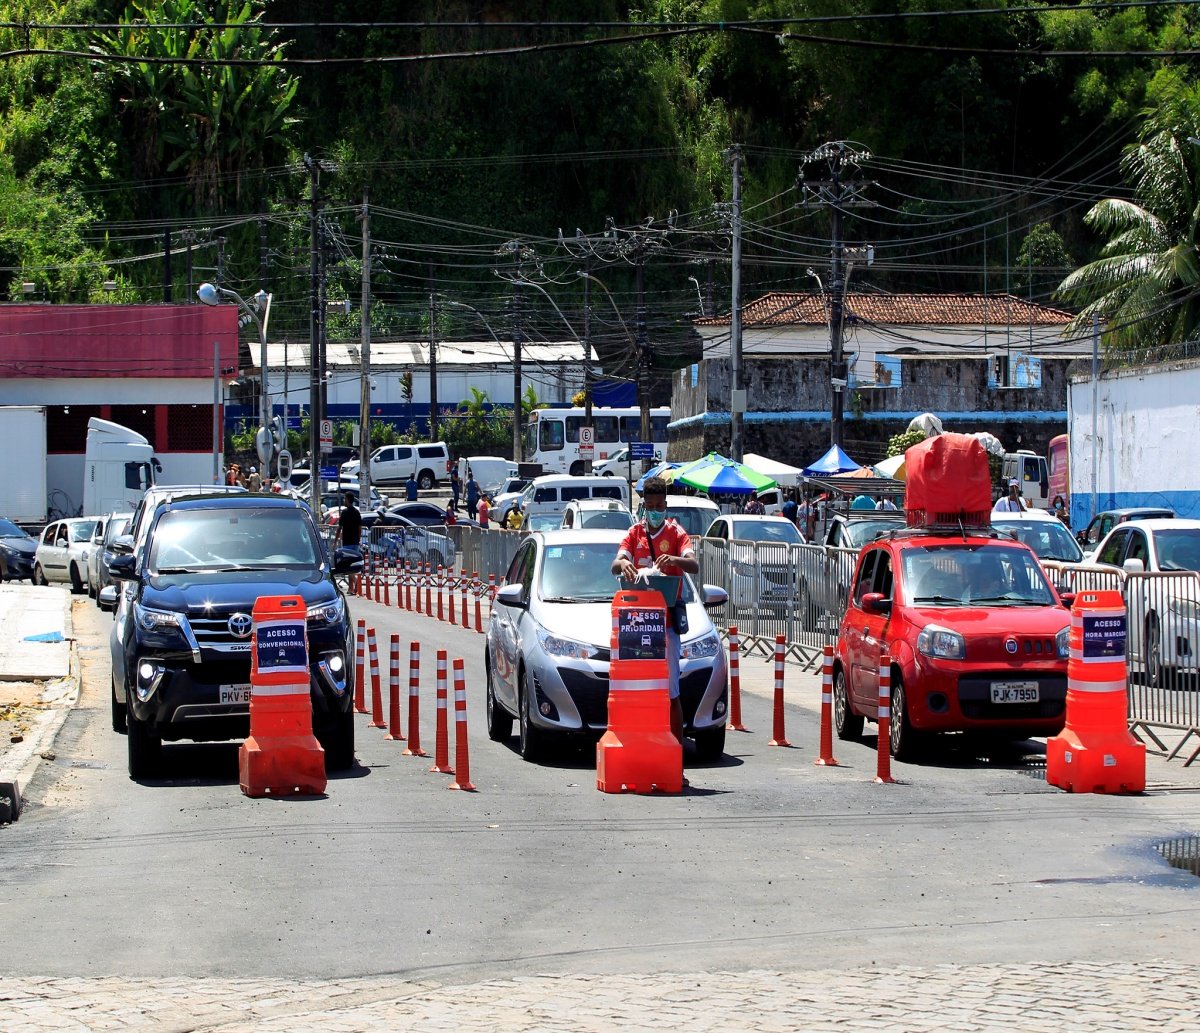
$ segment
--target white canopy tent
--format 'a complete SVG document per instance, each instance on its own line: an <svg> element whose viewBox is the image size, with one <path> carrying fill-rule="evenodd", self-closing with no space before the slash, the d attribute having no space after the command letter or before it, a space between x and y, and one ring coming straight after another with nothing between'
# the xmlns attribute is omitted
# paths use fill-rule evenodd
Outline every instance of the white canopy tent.
<svg viewBox="0 0 1200 1033"><path fill-rule="evenodd" d="M754 453L748 453L743 456L744 464L757 472L774 479L780 486L796 486L800 484L802 479L802 472L800 468L793 467Z"/></svg>

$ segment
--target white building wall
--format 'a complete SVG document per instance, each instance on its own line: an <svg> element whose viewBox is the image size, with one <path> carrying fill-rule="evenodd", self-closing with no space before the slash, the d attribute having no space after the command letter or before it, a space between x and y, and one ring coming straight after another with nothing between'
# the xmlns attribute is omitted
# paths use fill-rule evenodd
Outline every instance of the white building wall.
<svg viewBox="0 0 1200 1033"><path fill-rule="evenodd" d="M1096 511L1136 506L1169 506L1181 517L1200 518L1200 379L1200 361L1108 372L1095 383L1096 403L1093 407L1093 382L1088 375L1073 377L1068 385L1072 526L1083 527ZM1096 416L1093 436L1093 411Z"/></svg>

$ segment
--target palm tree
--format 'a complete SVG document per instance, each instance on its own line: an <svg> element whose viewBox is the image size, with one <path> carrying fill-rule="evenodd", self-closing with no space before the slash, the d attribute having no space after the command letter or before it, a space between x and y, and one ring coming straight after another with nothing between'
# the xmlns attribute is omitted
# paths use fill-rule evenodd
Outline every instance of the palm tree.
<svg viewBox="0 0 1200 1033"><path fill-rule="evenodd" d="M1075 271L1060 284L1058 293L1065 301L1084 304L1067 331L1087 334L1094 314L1104 322L1106 349L1126 351L1179 343L1195 338L1200 328L1200 264L1197 251L1200 235L1200 89L1181 90L1148 114L1138 142L1126 150L1121 168L1132 190L1133 199L1107 198L1094 205L1084 221L1107 237L1101 258Z"/></svg>

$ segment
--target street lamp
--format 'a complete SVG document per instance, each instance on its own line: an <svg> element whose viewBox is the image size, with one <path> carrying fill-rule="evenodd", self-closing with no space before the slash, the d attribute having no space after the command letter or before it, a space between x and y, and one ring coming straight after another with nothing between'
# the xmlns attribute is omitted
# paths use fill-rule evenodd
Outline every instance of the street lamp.
<svg viewBox="0 0 1200 1033"><path fill-rule="evenodd" d="M200 285L196 293L202 303L209 306L219 305L222 297L235 301L256 326L260 347L261 387L260 410L260 428L256 440L258 456L269 478L270 463L275 451L271 420L272 408L268 391L267 333L272 295L261 288L253 297L253 307L234 290L218 287L206 282Z"/></svg>

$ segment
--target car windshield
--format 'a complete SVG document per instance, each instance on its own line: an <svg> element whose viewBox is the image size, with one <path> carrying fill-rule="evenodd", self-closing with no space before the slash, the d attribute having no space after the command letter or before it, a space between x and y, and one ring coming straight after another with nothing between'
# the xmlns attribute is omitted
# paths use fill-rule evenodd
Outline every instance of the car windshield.
<svg viewBox="0 0 1200 1033"><path fill-rule="evenodd" d="M152 531L148 564L157 573L214 570L312 567L322 562L322 554L309 523L299 510L267 508L238 508L232 509L176 510L163 513Z"/></svg>
<svg viewBox="0 0 1200 1033"><path fill-rule="evenodd" d="M735 519L731 521L732 539L742 541L753 541L769 543L792 543L801 544L803 540L796 526L787 520L756 521Z"/></svg>
<svg viewBox="0 0 1200 1033"><path fill-rule="evenodd" d="M561 525L561 514L553 513L529 514L527 530L534 531L542 531L556 529Z"/></svg>
<svg viewBox="0 0 1200 1033"><path fill-rule="evenodd" d="M858 520L848 520L845 526L847 536L854 547L860 547L881 534L895 529L904 524L903 515L891 519L877 518Z"/></svg>
<svg viewBox="0 0 1200 1033"><path fill-rule="evenodd" d="M618 580L611 572L611 566L618 547L613 541L563 545L548 545L544 548L540 584L540 594L543 601L569 603L610 601L619 586ZM689 578L685 577L683 593L685 603L695 601L695 594Z"/></svg>
<svg viewBox="0 0 1200 1033"><path fill-rule="evenodd" d="M993 526L1002 532L1013 534L1022 542L1030 547L1040 559L1069 562L1078 562L1082 556L1082 551L1070 532L1059 520L1003 520L993 519Z"/></svg>
<svg viewBox="0 0 1200 1033"><path fill-rule="evenodd" d="M705 531L719 514L719 510L715 507L675 507L668 505L667 510L667 516L675 521L691 536L699 537L704 535Z"/></svg>
<svg viewBox="0 0 1200 1033"><path fill-rule="evenodd" d="M30 537L25 531L8 519L0 519L0 537L7 538L13 537L20 538L25 538Z"/></svg>
<svg viewBox="0 0 1200 1033"><path fill-rule="evenodd" d="M1200 529L1173 529L1153 531L1158 557L1158 565L1160 571L1200 571Z"/></svg>
<svg viewBox="0 0 1200 1033"><path fill-rule="evenodd" d="M588 528L628 529L632 523L632 515L628 512L617 509L615 510L581 511L578 526Z"/></svg>
<svg viewBox="0 0 1200 1033"><path fill-rule="evenodd" d="M97 520L80 519L71 521L69 525L71 530L74 541L85 541L90 539L94 535L98 522Z"/></svg>
<svg viewBox="0 0 1200 1033"><path fill-rule="evenodd" d="M1027 549L1013 546L953 543L907 548L903 551L902 578L906 598L910 604L955 607L965 605L1014 606L1051 605L1056 602L1040 565Z"/></svg>

